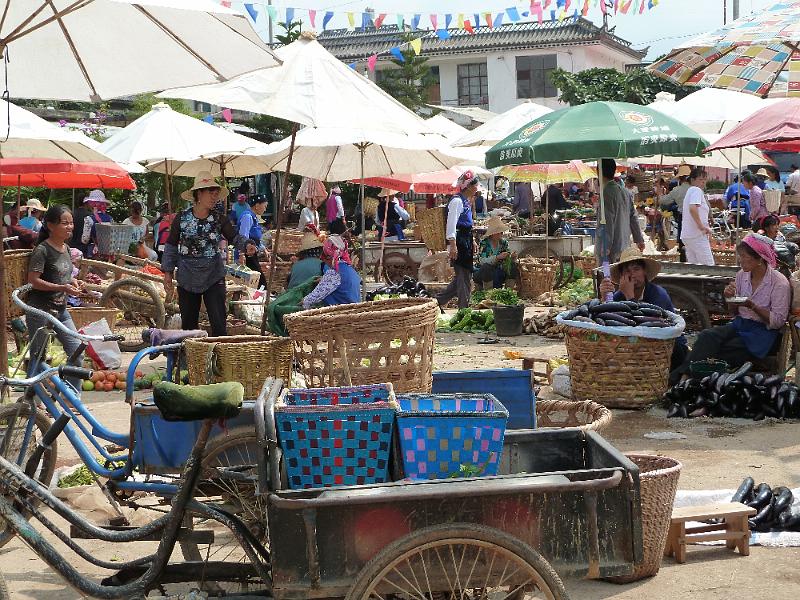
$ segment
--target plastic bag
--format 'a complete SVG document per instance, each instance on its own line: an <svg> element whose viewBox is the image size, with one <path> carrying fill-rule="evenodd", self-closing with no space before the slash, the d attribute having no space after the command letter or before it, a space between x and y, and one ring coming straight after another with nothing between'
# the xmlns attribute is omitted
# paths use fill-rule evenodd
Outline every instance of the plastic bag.
<svg viewBox="0 0 800 600"><path fill-rule="evenodd" d="M562 365L553 371L552 376L552 390L556 393L567 398L572 398L571 381L569 367L565 365Z"/></svg>
<svg viewBox="0 0 800 600"><path fill-rule="evenodd" d="M93 361L97 369L102 370L110 369L111 370L121 367L122 355L118 343L114 341L93 341L88 343L86 353ZM85 326L79 332L89 335L96 336L111 335L112 332L107 321L105 318Z"/></svg>
<svg viewBox="0 0 800 600"><path fill-rule="evenodd" d="M622 337L639 337L649 339L667 340L677 338L681 336L685 328L685 320L678 314L667 311L665 311L676 324L675 326L662 328L654 327L627 327L601 326L595 323L567 320L563 317L570 311L566 311L556 316L556 322L560 325L594 331L610 335Z"/></svg>

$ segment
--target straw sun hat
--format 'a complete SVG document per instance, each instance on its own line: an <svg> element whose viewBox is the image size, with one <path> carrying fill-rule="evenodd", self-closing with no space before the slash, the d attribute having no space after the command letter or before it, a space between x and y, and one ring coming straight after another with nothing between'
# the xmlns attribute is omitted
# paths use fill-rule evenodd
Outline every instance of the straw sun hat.
<svg viewBox="0 0 800 600"><path fill-rule="evenodd" d="M300 247L300 251L304 251L309 250L316 248L321 248L323 245L315 234L310 232L306 232L303 236Z"/></svg>
<svg viewBox="0 0 800 600"><path fill-rule="evenodd" d="M487 227L486 232L483 236L484 239L489 237L495 234L502 233L509 231L509 226L499 217L491 217L487 223Z"/></svg>
<svg viewBox="0 0 800 600"><path fill-rule="evenodd" d="M615 283L619 283L622 268L625 264L638 261L645 262L646 277L648 281L652 281L660 271L660 266L658 262L652 259L645 257L638 248L634 246L630 246L621 253L620 260L610 266L611 280Z"/></svg>
<svg viewBox="0 0 800 600"><path fill-rule="evenodd" d="M378 197L381 198L388 197L392 197L400 193L396 191L388 188L381 188L380 192L378 193Z"/></svg>
<svg viewBox="0 0 800 600"><path fill-rule="evenodd" d="M27 203L20 208L25 211L36 210L42 212L46 212L46 207L42 205L42 204L37 198L32 198L27 201Z"/></svg>
<svg viewBox="0 0 800 600"><path fill-rule="evenodd" d="M688 177L691 173L691 166L687 164L683 163L678 167L677 173L677 177Z"/></svg>
<svg viewBox="0 0 800 600"><path fill-rule="evenodd" d="M219 184L209 171L201 171L195 178L193 186L188 190L184 191L181 195L182 200L193 201L193 191L201 189L214 188L220 188L220 201L224 200L228 194L228 188Z"/></svg>

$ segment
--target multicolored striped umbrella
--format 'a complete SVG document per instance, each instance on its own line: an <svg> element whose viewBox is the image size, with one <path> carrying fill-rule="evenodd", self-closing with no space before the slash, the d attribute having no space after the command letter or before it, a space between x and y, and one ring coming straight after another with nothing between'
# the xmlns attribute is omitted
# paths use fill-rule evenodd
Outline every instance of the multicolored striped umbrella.
<svg viewBox="0 0 800 600"><path fill-rule="evenodd" d="M720 29L700 36L676 48L665 57L650 66L649 70L658 76L672 81L680 85L687 85L735 90L764 97L787 97L800 96L800 1L786 1L775 5L770 9L741 18Z"/></svg>
<svg viewBox="0 0 800 600"><path fill-rule="evenodd" d="M596 170L580 160L574 160L567 163L508 166L501 167L497 175L504 177L513 182L532 182L546 185L571 182L582 183L597 176Z"/></svg>

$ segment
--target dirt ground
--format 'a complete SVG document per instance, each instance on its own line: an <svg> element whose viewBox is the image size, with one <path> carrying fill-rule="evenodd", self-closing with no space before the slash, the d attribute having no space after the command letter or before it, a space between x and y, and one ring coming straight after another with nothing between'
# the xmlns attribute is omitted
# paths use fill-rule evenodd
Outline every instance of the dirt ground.
<svg viewBox="0 0 800 600"><path fill-rule="evenodd" d="M664 410L653 408L645 411L614 411L614 421L602 434L622 451L665 454L683 462L678 489L714 489L735 488L747 474L776 486L800 487L800 424L765 421L756 423L739 420L666 420ZM657 577L633 584L619 585L602 582L567 580L566 585L572 600L633 599L668 600L687 598L708 600L768 596L771 600L800 599L800 548L752 548L750 557L742 557L723 548L691 547L685 564L679 565L666 558ZM435 352L435 370L464 370L505 367L520 368L521 360L503 360L503 350L517 350L544 358L566 355L563 342L534 336L510 338L493 345L477 344L483 336L467 334L438 334ZM0 550L0 566L15 600L55 600L81 598L79 594L71 589L27 548L16 539ZM118 431L128 431L129 411L119 392L85 394L85 398L99 421ZM142 543L132 547L91 542L92 551L113 561L141 555L156 546ZM62 440L59 450L59 465L75 464L78 456ZM670 440L645 439L643 434L665 431L682 433L686 439ZM74 564L81 572L101 575L100 571L77 559ZM549 387L540 391L540 398L554 397Z"/></svg>

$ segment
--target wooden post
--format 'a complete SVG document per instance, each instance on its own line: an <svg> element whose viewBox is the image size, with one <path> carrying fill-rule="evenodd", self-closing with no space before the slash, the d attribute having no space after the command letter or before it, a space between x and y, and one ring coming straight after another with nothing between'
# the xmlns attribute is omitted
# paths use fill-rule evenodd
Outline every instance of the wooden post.
<svg viewBox="0 0 800 600"><path fill-rule="evenodd" d="M2 359L2 373L7 376L8 374L8 362L7 358L8 352L8 340L7 333L8 321L7 316L8 312L6 303L7 301L5 291L6 282L5 259L5 243L0 241L0 288L2 288L2 297L0 297L0 348L2 348L2 353L0 357L7 357ZM4 198L0 195L0 226L5 232L4 213ZM0 398L1 403L5 398Z"/></svg>

